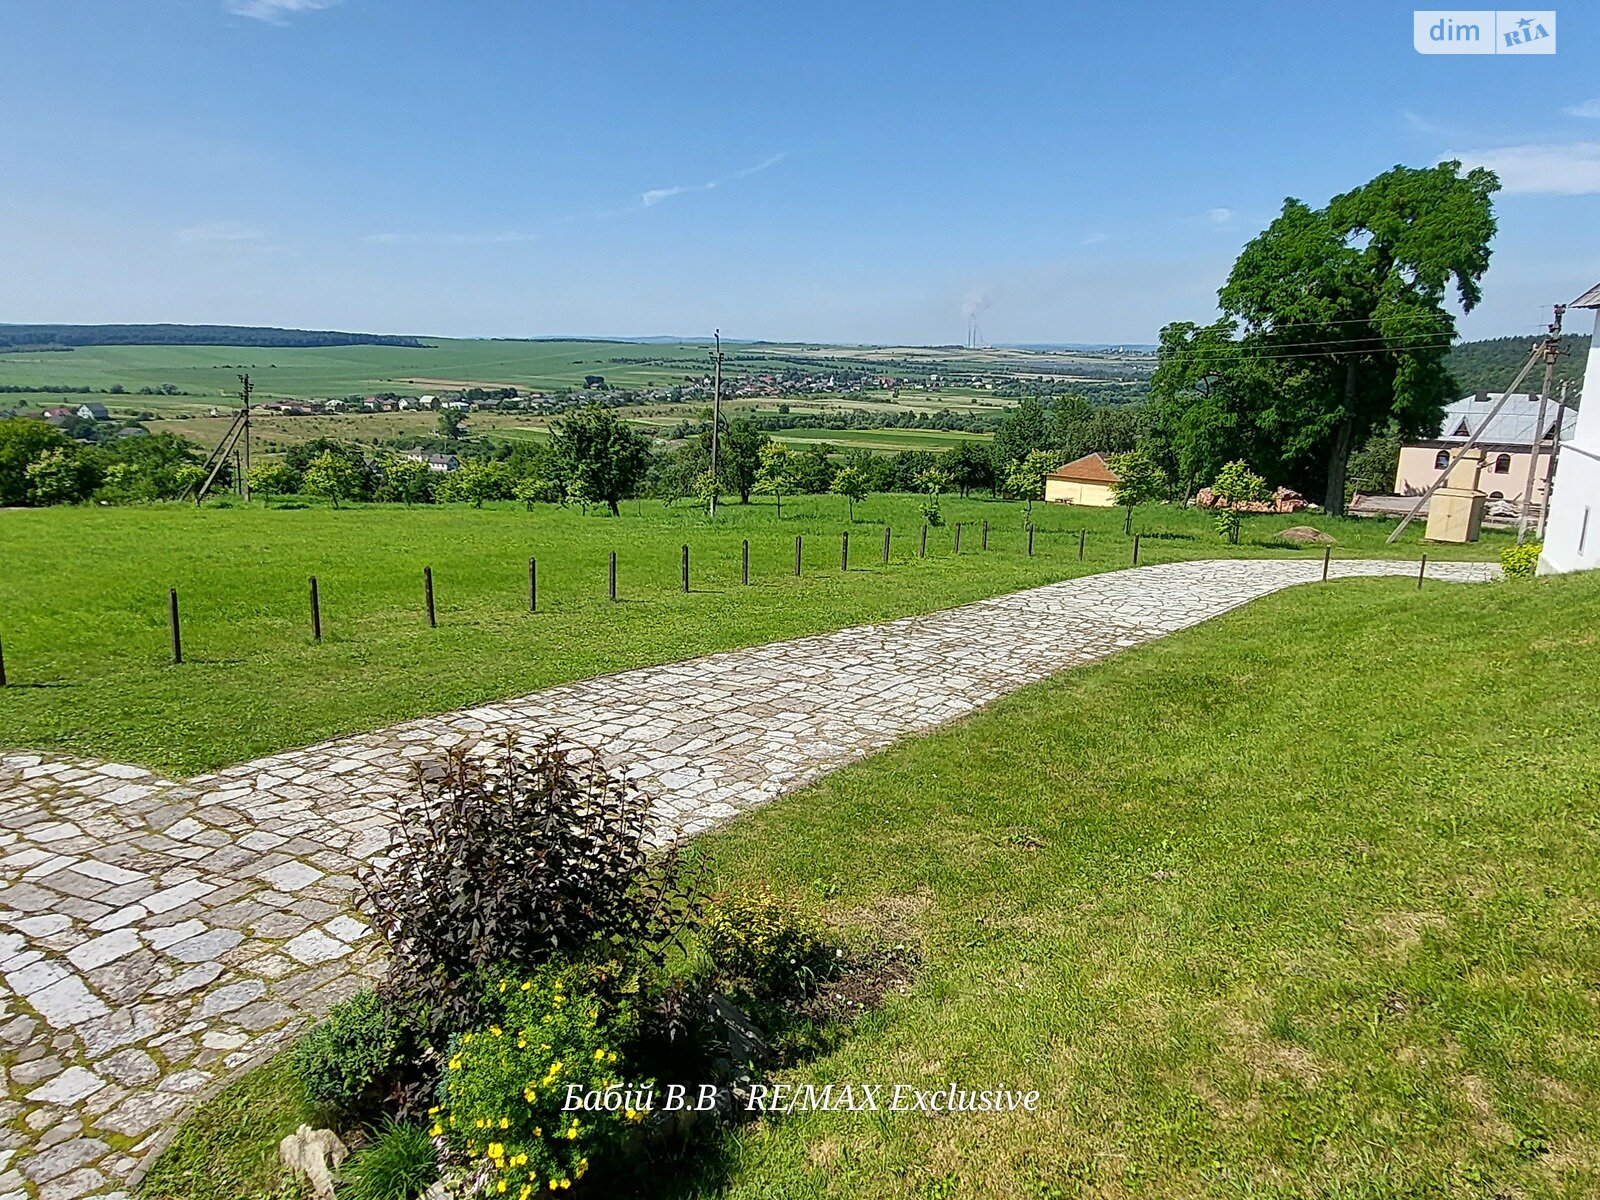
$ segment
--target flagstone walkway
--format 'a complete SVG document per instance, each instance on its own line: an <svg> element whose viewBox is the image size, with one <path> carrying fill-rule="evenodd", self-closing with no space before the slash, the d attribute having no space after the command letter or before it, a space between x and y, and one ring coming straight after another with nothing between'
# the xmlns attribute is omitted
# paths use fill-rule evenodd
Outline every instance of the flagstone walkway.
<svg viewBox="0 0 1600 1200"><path fill-rule="evenodd" d="M1151 566L1083 578L922 616L626 672L279 754L184 781L169 781L136 766L15 752L0 755L0 1200L123 1197L184 1110L228 1077L278 1048L315 1016L382 973L377 941L352 909L355 865L383 849L398 797L409 794L416 768L450 750L556 730L578 742L602 747L657 795L662 840L693 835L906 736L926 731L1053 673L1189 626L1286 586L1318 580L1320 561L1218 561ZM1334 563L1333 576L1416 574L1404 562ZM1495 572L1484 564L1435 564L1429 579L1481 582Z"/></svg>

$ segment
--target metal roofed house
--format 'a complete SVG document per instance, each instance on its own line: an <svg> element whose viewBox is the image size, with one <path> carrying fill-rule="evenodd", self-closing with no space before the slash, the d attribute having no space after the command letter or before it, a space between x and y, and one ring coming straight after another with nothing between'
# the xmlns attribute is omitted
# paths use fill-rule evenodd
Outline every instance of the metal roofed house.
<svg viewBox="0 0 1600 1200"><path fill-rule="evenodd" d="M1454 453L1474 434L1486 458L1479 486L1493 500L1520 502L1534 445L1539 408L1539 393L1514 394L1495 416L1489 415L1503 394L1481 390L1448 405L1437 437L1402 445L1394 490L1397 495L1419 495L1437 480ZM1543 506L1547 495L1556 425L1560 419L1562 443L1570 439L1577 425L1577 413L1569 408L1560 414L1554 402L1546 406L1545 427L1538 438L1540 452L1532 499L1534 507Z"/></svg>
<svg viewBox="0 0 1600 1200"><path fill-rule="evenodd" d="M1109 466L1101 453L1090 453L1057 468L1045 476L1044 499L1048 502L1103 507L1115 507L1112 487L1120 478Z"/></svg>

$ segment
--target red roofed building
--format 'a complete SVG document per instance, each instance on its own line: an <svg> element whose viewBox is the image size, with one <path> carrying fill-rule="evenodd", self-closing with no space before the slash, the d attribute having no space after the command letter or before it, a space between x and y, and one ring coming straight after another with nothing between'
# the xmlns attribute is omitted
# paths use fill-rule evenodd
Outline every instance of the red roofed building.
<svg viewBox="0 0 1600 1200"><path fill-rule="evenodd" d="M1112 486L1119 481L1119 476L1110 468L1101 454L1091 453L1059 467L1045 476L1044 500L1050 502L1102 507L1115 507Z"/></svg>

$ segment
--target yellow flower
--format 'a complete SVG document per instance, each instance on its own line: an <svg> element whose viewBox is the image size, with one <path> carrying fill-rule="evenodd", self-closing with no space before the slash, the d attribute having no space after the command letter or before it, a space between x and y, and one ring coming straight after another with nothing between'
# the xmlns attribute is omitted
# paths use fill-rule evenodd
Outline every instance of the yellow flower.
<svg viewBox="0 0 1600 1200"><path fill-rule="evenodd" d="M429 1107L428 1115L432 1116L436 1115L440 1112L440 1108L437 1106Z"/></svg>
<svg viewBox="0 0 1600 1200"><path fill-rule="evenodd" d="M497 1182L497 1192L502 1193L507 1192L507 1182L503 1179Z"/></svg>
<svg viewBox="0 0 1600 1200"><path fill-rule="evenodd" d="M570 1140L576 1139L578 1135L578 1129L577 1125L573 1125L567 1130L566 1137Z"/></svg>
<svg viewBox="0 0 1600 1200"><path fill-rule="evenodd" d="M570 1189L570 1179L563 1178L560 1182L560 1186L562 1190Z"/></svg>
<svg viewBox="0 0 1600 1200"><path fill-rule="evenodd" d="M461 1063L461 1059L459 1055L453 1057L449 1060L448 1067L451 1070L459 1070Z"/></svg>
<svg viewBox="0 0 1600 1200"><path fill-rule="evenodd" d="M533 1133L536 1138L542 1138L542 1127L535 1127Z"/></svg>
<svg viewBox="0 0 1600 1200"><path fill-rule="evenodd" d="M430 1136L435 1137L440 1136L443 1131L443 1127L436 1122L430 1129L429 1134Z"/></svg>
<svg viewBox="0 0 1600 1200"><path fill-rule="evenodd" d="M519 1195L519 1200L528 1200L532 1190L530 1186L524 1185L521 1189Z"/></svg>
<svg viewBox="0 0 1600 1200"><path fill-rule="evenodd" d="M489 1157L494 1158L503 1156L504 1148L503 1144L498 1142L490 1142L487 1148L487 1153Z"/></svg>
<svg viewBox="0 0 1600 1200"><path fill-rule="evenodd" d="M499 1122L499 1127L506 1130L509 1126L509 1121L507 1117L502 1117Z"/></svg>
<svg viewBox="0 0 1600 1200"><path fill-rule="evenodd" d="M533 986L531 982L524 982L521 986L521 990L524 992L531 990Z"/></svg>
<svg viewBox="0 0 1600 1200"><path fill-rule="evenodd" d="M606 1052L603 1048L595 1050L594 1057L596 1061L603 1061L605 1058Z"/></svg>
<svg viewBox="0 0 1600 1200"><path fill-rule="evenodd" d="M500 1027L496 1025L491 1025L490 1030L494 1037L501 1037L502 1031Z"/></svg>

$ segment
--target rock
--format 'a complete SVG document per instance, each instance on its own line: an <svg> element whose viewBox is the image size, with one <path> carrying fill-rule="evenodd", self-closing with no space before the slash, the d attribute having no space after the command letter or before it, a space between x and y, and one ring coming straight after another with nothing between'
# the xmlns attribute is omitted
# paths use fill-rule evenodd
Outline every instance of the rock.
<svg viewBox="0 0 1600 1200"><path fill-rule="evenodd" d="M1310 526L1297 526L1283 531L1279 536L1283 540L1305 544L1332 544L1337 540L1329 535Z"/></svg>
<svg viewBox="0 0 1600 1200"><path fill-rule="evenodd" d="M334 1200L332 1173L346 1160L348 1149L331 1129L314 1129L308 1125L301 1125L296 1133L284 1138L279 1144L280 1159L289 1170L306 1178L318 1200Z"/></svg>

